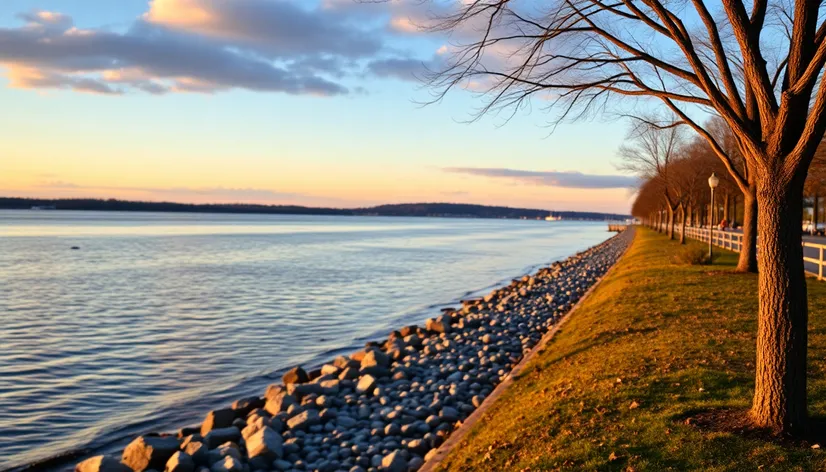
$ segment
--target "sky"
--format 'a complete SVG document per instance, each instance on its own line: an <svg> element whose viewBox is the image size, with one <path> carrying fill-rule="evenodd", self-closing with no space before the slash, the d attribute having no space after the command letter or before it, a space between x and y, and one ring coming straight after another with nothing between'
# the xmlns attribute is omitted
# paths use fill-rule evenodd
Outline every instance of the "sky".
<svg viewBox="0 0 826 472"><path fill-rule="evenodd" d="M509 120L492 114L469 123L484 101L474 90L455 90L440 102L424 106L434 93L420 78L458 40L419 29L446 0L425 5L409 0L367 4L346 0L5 0L0 3L0 100L6 112L0 115L0 196L115 198L203 203L232 202L350 207L387 203L442 202L473 203L559 210L629 211L634 180L616 170L617 150L627 133L626 123L606 116L552 128L542 103L535 103Z"/></svg>

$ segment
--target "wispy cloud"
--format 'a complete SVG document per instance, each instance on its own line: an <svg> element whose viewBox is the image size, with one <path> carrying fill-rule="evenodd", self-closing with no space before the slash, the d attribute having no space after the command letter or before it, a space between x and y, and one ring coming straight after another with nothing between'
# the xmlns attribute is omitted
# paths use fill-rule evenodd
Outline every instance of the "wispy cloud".
<svg viewBox="0 0 826 472"><path fill-rule="evenodd" d="M619 175L607 175L585 174L580 172L532 171L502 168L474 168L452 167L442 169L447 172L499 179L506 179L536 185L578 189L606 189L635 187L638 183L637 178Z"/></svg>

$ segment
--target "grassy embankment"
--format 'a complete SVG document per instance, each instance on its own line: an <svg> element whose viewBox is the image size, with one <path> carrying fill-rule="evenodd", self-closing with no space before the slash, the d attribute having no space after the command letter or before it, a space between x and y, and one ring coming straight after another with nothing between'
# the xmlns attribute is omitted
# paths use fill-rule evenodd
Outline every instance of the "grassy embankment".
<svg viewBox="0 0 826 472"><path fill-rule="evenodd" d="M652 231L639 229L633 246L609 276L499 400L444 462L443 469L456 470L526 471L547 470L660 471L670 470L745 471L826 470L826 442L820 450L804 440L779 444L763 440L758 436L715 431L686 420L700 411L749 408L753 387L756 321L756 275L733 274L737 254L724 252L714 267L679 265L673 261L679 245ZM810 320L809 380L810 412L826 414L826 284L809 278Z"/></svg>

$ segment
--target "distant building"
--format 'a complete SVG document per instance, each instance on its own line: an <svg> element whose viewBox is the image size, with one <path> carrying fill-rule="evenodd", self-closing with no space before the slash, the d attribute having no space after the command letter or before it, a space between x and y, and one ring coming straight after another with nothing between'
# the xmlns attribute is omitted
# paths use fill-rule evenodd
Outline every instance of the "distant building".
<svg viewBox="0 0 826 472"><path fill-rule="evenodd" d="M561 218L563 217L559 216L550 215L545 218L546 221L558 221L563 219Z"/></svg>

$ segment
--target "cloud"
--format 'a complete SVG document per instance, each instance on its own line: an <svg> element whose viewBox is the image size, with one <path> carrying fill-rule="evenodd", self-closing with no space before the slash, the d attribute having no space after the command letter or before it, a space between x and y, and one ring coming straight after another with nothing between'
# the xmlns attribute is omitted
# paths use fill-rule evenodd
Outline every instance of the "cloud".
<svg viewBox="0 0 826 472"><path fill-rule="evenodd" d="M0 28L0 64L6 68L10 87L33 89L61 89L108 95L119 95L131 92L158 94L177 92L211 93L233 89L294 94L339 95L352 91L342 81L349 77L363 77L365 63L399 53L386 50L387 32L381 21L354 21L347 11L293 0L151 0L147 11L124 31L114 31L103 28L78 29L70 16L57 12L35 10L17 15L24 25Z"/></svg>
<svg viewBox="0 0 826 472"><path fill-rule="evenodd" d="M521 170L501 168L443 168L446 172L510 180L535 185L582 189L606 189L635 187L638 183L637 178L619 175L602 175L584 174L580 172L562 172L550 171L546 172Z"/></svg>
<svg viewBox="0 0 826 472"><path fill-rule="evenodd" d="M295 94L333 95L348 93L347 88L321 75L293 69L288 61L277 62L224 44L140 21L123 34L101 30L77 30L70 20L39 22L41 18L56 15L37 12L28 16L28 25L18 28L0 28L0 63L6 65L11 86L19 88L58 88L112 95L138 90L156 94L171 92L200 92L207 93L238 88L256 91Z"/></svg>
<svg viewBox="0 0 826 472"><path fill-rule="evenodd" d="M372 61L368 66L368 70L373 74L382 77L388 77L408 81L418 81L427 69L427 65L420 60L405 58L391 58Z"/></svg>
<svg viewBox="0 0 826 472"><path fill-rule="evenodd" d="M11 87L27 89L60 89L114 96L137 92L158 95L170 93L214 93L236 89L252 91L328 96L363 93L365 85L351 82L373 78L415 81L428 69L440 70L444 60L457 50L457 46L444 46L448 36L425 31L435 18L447 16L463 3L454 0L360 2L353 0L175 0L149 0L146 11L122 29L78 28L71 16L59 12L34 10L16 15L23 25L0 27L0 67L4 67ZM460 29L451 33L451 38L463 42L477 33L471 24L470 30ZM429 48L437 53L418 57Z"/></svg>
<svg viewBox="0 0 826 472"><path fill-rule="evenodd" d="M353 58L358 58L376 54L383 46L377 31L346 20L343 16L322 8L307 8L303 5L287 1L259 0L153 0L144 18L147 22L172 28L176 30L232 42L271 57L294 57L300 55L330 54Z"/></svg>

